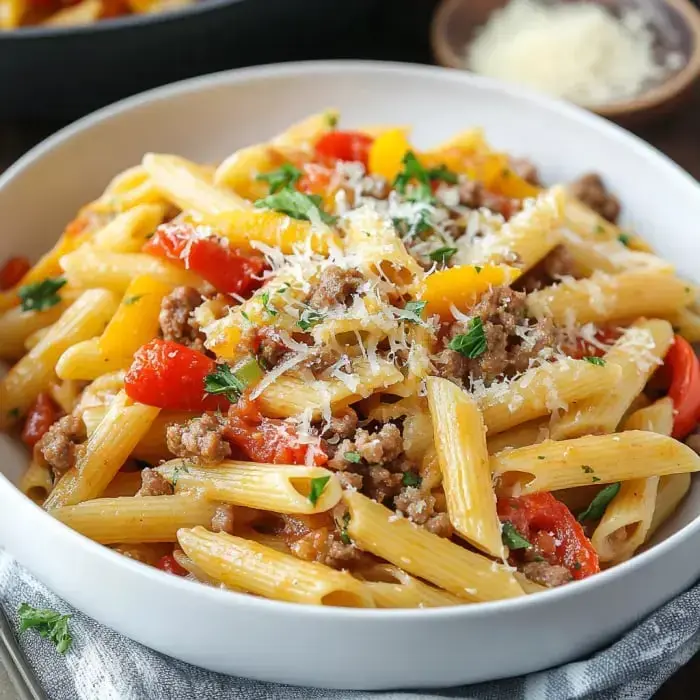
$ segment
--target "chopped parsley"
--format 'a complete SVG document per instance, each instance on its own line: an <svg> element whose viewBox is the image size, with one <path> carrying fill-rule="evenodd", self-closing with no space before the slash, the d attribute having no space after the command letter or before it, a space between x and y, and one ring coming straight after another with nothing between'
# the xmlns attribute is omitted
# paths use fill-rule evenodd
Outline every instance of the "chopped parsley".
<svg viewBox="0 0 700 700"><path fill-rule="evenodd" d="M324 491L326 485L330 479L330 475L314 478L312 477L310 491L307 499L315 506Z"/></svg>
<svg viewBox="0 0 700 700"><path fill-rule="evenodd" d="M18 614L20 622L20 633L30 629L35 629L43 638L47 638L55 645L58 652L64 654L72 643L72 637L68 628L68 624L71 614L63 615L52 610L35 608L25 602L18 607Z"/></svg>
<svg viewBox="0 0 700 700"><path fill-rule="evenodd" d="M511 522L506 521L502 523L502 541L510 550L525 549L529 548L532 546L530 542L521 535Z"/></svg>
<svg viewBox="0 0 700 700"><path fill-rule="evenodd" d="M412 323L422 324L423 322L421 316L427 304L427 301L410 301L405 304L405 307L398 312L397 318Z"/></svg>
<svg viewBox="0 0 700 700"><path fill-rule="evenodd" d="M595 233L598 234L604 234L605 232L605 227L601 224L597 224L595 228Z"/></svg>
<svg viewBox="0 0 700 700"><path fill-rule="evenodd" d="M332 112L328 112L325 116L327 124L330 129L334 129L338 123L338 115Z"/></svg>
<svg viewBox="0 0 700 700"><path fill-rule="evenodd" d="M213 395L224 395L229 401L234 402L238 400L247 387L259 380L262 376L262 370L255 358L251 357L238 365L235 372L225 363L217 364L214 372L206 375L204 382L204 389L206 393Z"/></svg>
<svg viewBox="0 0 700 700"><path fill-rule="evenodd" d="M599 366L605 366L606 362L604 358L592 356L587 356L582 359L591 364Z"/></svg>
<svg viewBox="0 0 700 700"><path fill-rule="evenodd" d="M607 507L620 490L621 484L618 482L609 485L602 489L592 500L589 506L583 512L579 514L577 518L579 522L600 520L604 514Z"/></svg>
<svg viewBox="0 0 700 700"><path fill-rule="evenodd" d="M189 473L189 468L183 464L182 466L178 466L174 469L171 481L173 487L177 485L179 478L181 473Z"/></svg>
<svg viewBox="0 0 700 700"><path fill-rule="evenodd" d="M449 247L445 246L437 249L433 251L429 254L429 258L434 261L440 263L446 264L450 260L453 255L457 253L458 249L453 247Z"/></svg>
<svg viewBox="0 0 700 700"><path fill-rule="evenodd" d="M325 314L309 307L308 307L303 310L297 323L297 326L305 332L325 319Z"/></svg>
<svg viewBox="0 0 700 700"><path fill-rule="evenodd" d="M270 303L270 292L265 290L260 296L263 306L265 310L270 316L274 316L278 315L278 311Z"/></svg>
<svg viewBox="0 0 700 700"><path fill-rule="evenodd" d="M538 458L536 459L540 460L544 460L546 457L542 455L540 455L536 457Z"/></svg>
<svg viewBox="0 0 700 700"><path fill-rule="evenodd" d="M479 274L482 270L483 268L480 266L475 265L474 268L477 274Z"/></svg>
<svg viewBox="0 0 700 700"><path fill-rule="evenodd" d="M618 235L618 239L621 243L627 247L629 247L631 240L631 238L629 234L622 233Z"/></svg>
<svg viewBox="0 0 700 700"><path fill-rule="evenodd" d="M443 165L427 170L419 161L413 151L409 150L402 159L403 169L396 177L393 184L394 188L402 195L406 195L409 201L435 204L435 199L432 192L431 181L438 180L453 184L457 183L457 175ZM414 189L407 195L407 186L412 179L416 182Z"/></svg>
<svg viewBox="0 0 700 700"><path fill-rule="evenodd" d="M302 172L291 163L285 163L276 170L271 171L267 173L262 173L256 176L256 180L268 182L270 190L270 194L274 194L287 187L293 187L302 176Z"/></svg>
<svg viewBox="0 0 700 700"><path fill-rule="evenodd" d="M240 311L241 315L247 322L251 323L249 315L244 311Z"/></svg>
<svg viewBox="0 0 700 700"><path fill-rule="evenodd" d="M138 295L134 295L127 297L126 296L123 300L123 304L128 306L132 305L138 301L145 296L144 294L140 294Z"/></svg>
<svg viewBox="0 0 700 700"><path fill-rule="evenodd" d="M448 345L449 349L456 351L470 359L474 359L485 353L487 349L487 342L482 320L478 316L469 321L466 333L455 336Z"/></svg>
<svg viewBox="0 0 700 700"><path fill-rule="evenodd" d="M53 278L48 278L36 283L25 285L19 288L18 295L21 300L21 309L24 311L43 311L60 303L61 299L58 292L66 283L66 279L62 277L57 277Z"/></svg>
<svg viewBox="0 0 700 700"><path fill-rule="evenodd" d="M342 521L343 525L340 531L340 538L342 543L346 545L352 544L351 538L350 538L347 530L350 520L350 513L346 512L343 516Z"/></svg>
<svg viewBox="0 0 700 700"><path fill-rule="evenodd" d="M361 455L357 452L353 451L348 451L343 454L344 459L349 462L354 463L360 463L361 459Z"/></svg>
<svg viewBox="0 0 700 700"><path fill-rule="evenodd" d="M411 471L403 472L402 483L404 486L415 487L420 487L422 482L422 478L418 475Z"/></svg>
<svg viewBox="0 0 700 700"><path fill-rule="evenodd" d="M593 468L587 465L582 465L581 468L582 469L584 473L590 473L588 474L594 473L594 472Z"/></svg>
<svg viewBox="0 0 700 700"><path fill-rule="evenodd" d="M596 476L592 476L592 482L595 483L601 481L601 478Z"/></svg>
<svg viewBox="0 0 700 700"><path fill-rule="evenodd" d="M318 195L307 195L287 187L254 202L254 206L258 208L265 208L277 211L299 220L311 221L313 217L317 217L327 224L335 223L337 217L328 214L321 208L322 198Z"/></svg>

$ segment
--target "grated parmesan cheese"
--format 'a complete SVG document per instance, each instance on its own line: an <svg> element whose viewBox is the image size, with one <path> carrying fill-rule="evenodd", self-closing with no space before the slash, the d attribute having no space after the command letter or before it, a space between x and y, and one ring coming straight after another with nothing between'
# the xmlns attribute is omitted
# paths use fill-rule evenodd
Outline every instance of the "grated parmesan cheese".
<svg viewBox="0 0 700 700"><path fill-rule="evenodd" d="M650 27L652 4L625 9L618 18L598 4L578 2L546 4L538 0L512 0L504 9L495 12L471 45L465 67L487 76L524 84L575 102L586 104L599 104L628 98L641 93L649 86L682 67L682 57L676 52L669 53L663 64L657 62L654 52L654 35Z"/></svg>

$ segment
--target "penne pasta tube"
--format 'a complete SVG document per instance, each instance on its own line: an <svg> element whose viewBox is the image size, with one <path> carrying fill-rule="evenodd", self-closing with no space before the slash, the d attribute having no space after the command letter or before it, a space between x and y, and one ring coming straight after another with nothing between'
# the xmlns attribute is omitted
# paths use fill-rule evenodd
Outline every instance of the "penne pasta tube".
<svg viewBox="0 0 700 700"><path fill-rule="evenodd" d="M178 540L185 554L207 575L227 585L269 598L299 603L348 607L374 607L373 599L370 592L347 572L340 572L315 562L307 562L288 554L281 553L254 542L222 533L213 534L201 527L190 529L181 529L178 533Z"/></svg>
<svg viewBox="0 0 700 700"><path fill-rule="evenodd" d="M609 435L593 435L557 442L549 440L540 444L499 453L491 457L491 468L497 484L497 494L522 495L544 491L552 491L598 483L603 484L650 476L659 476L700 470L700 457L688 446L669 437L646 431L633 430Z"/></svg>
<svg viewBox="0 0 700 700"><path fill-rule="evenodd" d="M0 360L16 360L22 357L26 351L35 345L28 346L28 341L36 334L45 330L59 319L73 300L63 297L59 303L43 311L22 311L21 307L17 306L0 313Z"/></svg>
<svg viewBox="0 0 700 700"><path fill-rule="evenodd" d="M103 289L93 289L85 292L63 313L40 342L17 362L0 382L0 403L4 409L0 412L0 429L3 429L26 411L40 393L46 390L55 377L55 366L61 354L73 344L100 333L115 310L117 301L113 294Z"/></svg>
<svg viewBox="0 0 700 700"><path fill-rule="evenodd" d="M160 258L143 253L122 253L107 251L102 251L84 247L61 258L60 263L70 284L79 287L103 287L119 294L124 294L132 280L137 276L147 275L173 288L177 286L187 286L198 287L202 285L202 279L192 271L179 268L173 264Z"/></svg>
<svg viewBox="0 0 700 700"><path fill-rule="evenodd" d="M299 465L277 465L248 462L225 461L213 467L200 467L178 458L160 466L156 470L179 490L195 489L210 499L268 511L311 514L326 511L335 506L341 499L341 487L336 475L324 468Z"/></svg>
<svg viewBox="0 0 700 700"><path fill-rule="evenodd" d="M549 418L543 418L530 421L517 426L510 429L487 438L487 447L489 454L494 454L503 450L517 448L539 443L549 438Z"/></svg>
<svg viewBox="0 0 700 700"><path fill-rule="evenodd" d="M75 504L98 497L107 487L159 413L158 408L132 402L124 392L120 392L112 402L105 416L88 440L78 457L76 465L73 469L65 473L52 492L45 505L48 510Z"/></svg>
<svg viewBox="0 0 700 700"><path fill-rule="evenodd" d="M126 368L123 362L116 356L108 357L101 352L98 338L92 338L74 344L63 353L57 362L55 370L58 377L64 380L92 380L105 374L114 372Z"/></svg>
<svg viewBox="0 0 700 700"><path fill-rule="evenodd" d="M52 516L90 539L103 544L125 543L176 542L178 529L205 525L210 526L217 504L204 499L191 496L164 496L101 498L63 507L55 508L50 511Z"/></svg>
<svg viewBox="0 0 700 700"><path fill-rule="evenodd" d="M615 365L598 366L585 361L565 358L528 370L521 376L507 383L494 384L476 397L490 436L549 414L558 409L580 401L588 396L605 391L618 381L620 369Z"/></svg>
<svg viewBox="0 0 700 700"><path fill-rule="evenodd" d="M41 23L50 26L68 27L92 24L100 18L102 10L102 3L98 0L82 0L75 5L63 7L47 18Z"/></svg>
<svg viewBox="0 0 700 700"><path fill-rule="evenodd" d="M39 505L43 503L53 488L53 479L51 471L45 464L33 459L20 482L19 487L22 492Z"/></svg>
<svg viewBox="0 0 700 700"><path fill-rule="evenodd" d="M695 295L694 287L667 272L649 269L628 271L613 275L597 273L586 279L564 281L528 295L527 304L529 313L539 318L547 317L562 325L573 322L584 324L589 322L600 323L643 316L652 317L664 317L691 303Z"/></svg>
<svg viewBox="0 0 700 700"><path fill-rule="evenodd" d="M496 510L496 499L493 489L483 419L475 401L467 394L449 380L430 376L427 380L427 393L434 434L434 440L441 471L449 518L457 533L475 547L496 558L504 558L505 554L501 538L501 526Z"/></svg>
<svg viewBox="0 0 700 700"><path fill-rule="evenodd" d="M380 574L377 581L363 573L362 578L366 578L365 587L369 589L377 606L381 608L420 608L441 607L466 604L466 601L448 592L424 583L396 567L388 565L377 565L369 574Z"/></svg>
<svg viewBox="0 0 700 700"><path fill-rule="evenodd" d="M608 386L615 386L615 391L604 390L577 403L552 421L550 428L552 439L559 440L593 434L609 433L616 430L625 413L642 391L652 374L659 366L673 339L673 330L667 321L654 319L638 321L627 329L623 335L605 355L604 360L606 370L616 368L619 373L619 378Z"/></svg>
<svg viewBox="0 0 700 700"><path fill-rule="evenodd" d="M682 308L667 317L675 332L685 338L688 342L693 343L700 342L700 315L688 308Z"/></svg>
<svg viewBox="0 0 700 700"><path fill-rule="evenodd" d="M283 537L278 535L259 532L251 528L247 527L239 530L235 534L247 540L250 540L269 548L282 553L291 553Z"/></svg>
<svg viewBox="0 0 700 700"><path fill-rule="evenodd" d="M180 566L188 571L191 576L199 582L204 583L211 586L228 590L236 590L244 592L226 585L219 581L209 576L187 556L186 556L182 550L176 548L173 552L173 557Z"/></svg>
<svg viewBox="0 0 700 700"><path fill-rule="evenodd" d="M659 479L659 483L657 491L655 507L650 526L647 532L647 541L653 537L659 527L661 527L676 509L687 493L691 484L691 473L682 473L663 476Z"/></svg>
<svg viewBox="0 0 700 700"><path fill-rule="evenodd" d="M91 209L98 212L120 212L128 210L141 204L153 204L166 205L167 203L141 164L128 169L115 176L106 188L103 194L90 205Z"/></svg>
<svg viewBox="0 0 700 700"><path fill-rule="evenodd" d="M99 498L114 498L135 496L137 491L142 487L141 471L120 471L114 477Z"/></svg>
<svg viewBox="0 0 700 700"><path fill-rule="evenodd" d="M161 204L138 204L120 214L94 234L91 243L96 249L124 253L135 253L140 251L150 236L162 221L165 214L165 206Z"/></svg>
<svg viewBox="0 0 700 700"><path fill-rule="evenodd" d="M521 586L524 592L529 595L544 592L548 590L548 588L537 583L531 580L521 573L515 571L514 575L516 579Z"/></svg>
<svg viewBox="0 0 700 700"><path fill-rule="evenodd" d="M515 597L524 594L508 568L481 555L474 553L396 515L387 508L356 492L345 491L344 499L350 511L350 519L347 530L353 542L362 549L382 558L412 574L466 600L475 602Z"/></svg>

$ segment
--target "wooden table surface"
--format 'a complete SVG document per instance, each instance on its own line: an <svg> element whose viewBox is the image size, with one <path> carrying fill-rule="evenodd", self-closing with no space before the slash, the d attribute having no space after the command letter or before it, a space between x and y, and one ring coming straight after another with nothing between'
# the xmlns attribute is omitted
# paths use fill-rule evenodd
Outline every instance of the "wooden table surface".
<svg viewBox="0 0 700 700"><path fill-rule="evenodd" d="M436 0L413 0L413 4L390 0L386 0L386 13L391 22L391 31L387 31L387 24L374 30L363 27L363 36L350 44L339 45L325 52L323 56L308 55L308 58L361 58L419 62L431 62L426 29ZM670 157L700 181L700 84L688 102L679 112L653 124L633 129L639 136ZM0 173L33 145L65 124L44 122L0 123ZM660 689L653 700L694 700L700 696L700 653Z"/></svg>

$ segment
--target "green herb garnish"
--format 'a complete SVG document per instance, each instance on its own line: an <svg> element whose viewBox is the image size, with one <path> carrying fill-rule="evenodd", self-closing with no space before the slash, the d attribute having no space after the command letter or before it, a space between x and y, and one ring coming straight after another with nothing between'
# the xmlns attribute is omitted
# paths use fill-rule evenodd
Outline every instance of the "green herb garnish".
<svg viewBox="0 0 700 700"><path fill-rule="evenodd" d="M530 542L521 535L511 522L506 521L502 523L502 541L510 550L525 549L529 548L532 546Z"/></svg>
<svg viewBox="0 0 700 700"><path fill-rule="evenodd" d="M606 362L604 358L592 356L587 356L582 359L591 364L599 366L605 366Z"/></svg>
<svg viewBox="0 0 700 700"><path fill-rule="evenodd" d="M189 473L189 468L185 465L181 465L183 466L178 466L174 469L171 481L172 486L175 487L177 484L181 473Z"/></svg>
<svg viewBox="0 0 700 700"><path fill-rule="evenodd" d="M127 297L126 296L123 300L123 304L129 306L135 303L145 296L144 294L139 294L141 295L134 295Z"/></svg>
<svg viewBox="0 0 700 700"><path fill-rule="evenodd" d="M409 201L418 202L424 202L433 204L435 200L433 196L431 185L431 180L440 180L454 185L457 181L457 175L443 165L427 170L419 161L413 151L409 150L402 159L403 169L396 177L393 184L394 188L402 195L406 195L407 186L412 179L417 183L408 198Z"/></svg>
<svg viewBox="0 0 700 700"><path fill-rule="evenodd" d="M258 208L265 208L277 211L299 220L311 221L315 216L328 224L334 223L337 217L328 214L321 208L322 198L318 195L307 195L287 187L256 201L253 205Z"/></svg>
<svg viewBox="0 0 700 700"><path fill-rule="evenodd" d="M429 258L434 261L440 263L446 264L451 258L456 252L457 254L458 249L453 247L442 247L433 251L429 254Z"/></svg>
<svg viewBox="0 0 700 700"><path fill-rule="evenodd" d="M49 609L37 609L26 603L22 603L17 610L20 622L20 633L30 629L35 629L42 637L47 638L55 645L58 652L64 654L72 643L72 637L68 628L68 624L71 614L64 615Z"/></svg>
<svg viewBox="0 0 700 700"><path fill-rule="evenodd" d="M13 419L16 419L20 417L20 409L16 407L7 412L8 416Z"/></svg>
<svg viewBox="0 0 700 700"><path fill-rule="evenodd" d="M632 237L628 234L622 233L618 235L618 239L621 243L627 247L629 247L630 242Z"/></svg>
<svg viewBox="0 0 700 700"><path fill-rule="evenodd" d="M18 295L21 300L21 307L23 311L42 311L52 307L59 303L61 299L57 292L66 284L66 279L62 277L48 278L36 283L25 285L19 288Z"/></svg>
<svg viewBox="0 0 700 700"><path fill-rule="evenodd" d="M352 544L351 538L349 536L347 530L350 520L350 513L346 512L343 516L343 525L340 532L340 538L342 543L346 545Z"/></svg>
<svg viewBox="0 0 700 700"><path fill-rule="evenodd" d="M265 310L270 316L274 316L278 315L278 311L270 303L270 291L266 291L261 294L261 298L263 306Z"/></svg>
<svg viewBox="0 0 700 700"><path fill-rule="evenodd" d="M325 314L308 307L303 310L296 325L304 331L308 330L319 323L325 318Z"/></svg>
<svg viewBox="0 0 700 700"><path fill-rule="evenodd" d="M581 468L582 469L584 473L594 473L594 469L591 467L587 465L582 465Z"/></svg>
<svg viewBox="0 0 700 700"><path fill-rule="evenodd" d="M206 393L213 395L224 395L229 401L234 402L238 400L247 387L256 382L262 377L263 373L256 359L251 357L238 365L234 372L229 365L224 363L216 365L215 372L206 375L204 382L204 389Z"/></svg>
<svg viewBox="0 0 700 700"><path fill-rule="evenodd" d="M422 324L423 322L421 316L427 304L426 301L408 301L402 309L398 311L397 318L412 323Z"/></svg>
<svg viewBox="0 0 700 700"><path fill-rule="evenodd" d="M349 462L354 463L361 463L361 456L358 452L352 451L348 451L343 454L344 459Z"/></svg>
<svg viewBox="0 0 700 700"><path fill-rule="evenodd" d="M620 490L621 484L618 482L609 485L602 489L593 499L590 504L577 518L579 522L591 520L600 520L604 514L607 507Z"/></svg>
<svg viewBox="0 0 700 700"><path fill-rule="evenodd" d="M260 174L256 176L256 180L268 182L271 194L274 194L287 187L293 187L303 174L300 170L290 163L285 163L276 170Z"/></svg>
<svg viewBox="0 0 700 700"><path fill-rule="evenodd" d="M455 336L448 345L449 349L456 351L470 359L474 359L482 355L487 349L487 341L482 320L478 316L469 321L466 333Z"/></svg>
<svg viewBox="0 0 700 700"><path fill-rule="evenodd" d="M408 471L403 473L402 482L403 486L414 487L420 487L422 482L422 478L418 475L410 471Z"/></svg>
<svg viewBox="0 0 700 700"><path fill-rule="evenodd" d="M323 492L327 483L330 479L330 475L326 476L311 479L311 486L308 498L311 504L315 506Z"/></svg>

